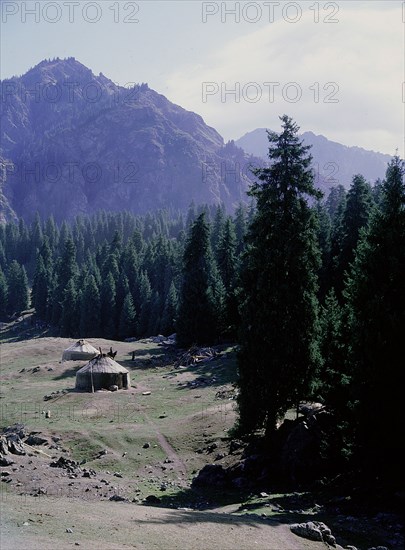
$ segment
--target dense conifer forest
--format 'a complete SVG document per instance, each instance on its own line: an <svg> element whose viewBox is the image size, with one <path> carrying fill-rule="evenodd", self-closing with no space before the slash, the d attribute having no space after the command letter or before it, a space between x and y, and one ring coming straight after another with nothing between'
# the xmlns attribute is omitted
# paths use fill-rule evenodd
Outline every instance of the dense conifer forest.
<svg viewBox="0 0 405 550"><path fill-rule="evenodd" d="M0 319L6 321L33 306L36 323L63 337L139 338L161 333L167 335L176 332L179 347L232 341L239 343L239 433L244 434L262 430L271 443L279 418L301 401L312 398L325 403L335 416L335 423L325 447L325 455L331 457L338 470L361 463L364 474L395 481L404 448L400 435L403 424L403 369L401 344L405 323L405 204L404 163L397 155L389 165L384 181L367 182L360 173L354 176L348 191L339 184L325 197L315 188L308 147L302 146L295 123L284 115L281 134L269 132L269 167L256 170L257 183L250 188L251 206L239 205L231 215L221 206L191 205L187 213L159 210L140 217L127 212L100 212L92 216L79 215L71 222L56 224L53 218L41 219L38 214L32 223L6 223L0 227Z"/></svg>

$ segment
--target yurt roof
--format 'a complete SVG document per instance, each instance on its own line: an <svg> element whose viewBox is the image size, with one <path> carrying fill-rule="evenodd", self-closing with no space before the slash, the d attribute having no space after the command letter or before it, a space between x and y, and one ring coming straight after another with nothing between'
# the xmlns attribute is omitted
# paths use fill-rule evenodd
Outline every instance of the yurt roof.
<svg viewBox="0 0 405 550"><path fill-rule="evenodd" d="M72 351L85 353L89 353L93 354L95 353L99 353L99 351L89 343L85 340L81 339L76 342L66 349L63 351L68 352L72 352Z"/></svg>
<svg viewBox="0 0 405 550"><path fill-rule="evenodd" d="M128 373L129 371L114 360L110 357L105 355L99 356L93 359L83 367L78 370L76 374L83 374L92 372L95 373Z"/></svg>

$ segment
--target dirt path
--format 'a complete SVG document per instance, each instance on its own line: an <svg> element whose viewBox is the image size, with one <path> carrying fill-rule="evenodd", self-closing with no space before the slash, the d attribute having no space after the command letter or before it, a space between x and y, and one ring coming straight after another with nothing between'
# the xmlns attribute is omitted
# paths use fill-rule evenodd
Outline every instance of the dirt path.
<svg viewBox="0 0 405 550"><path fill-rule="evenodd" d="M224 513L199 512L184 510L173 510L102 501L89 504L77 499L40 497L23 497L13 494L2 494L1 506L2 525L0 535L0 550L56 550L67 550L77 548L87 550L163 549L168 550L235 550L325 550L326 545L300 538L292 534L288 526L249 516L235 516Z"/></svg>
<svg viewBox="0 0 405 550"><path fill-rule="evenodd" d="M181 458L170 444L165 437L160 431L156 425L145 412L142 412L148 424L155 432L159 443L163 450L166 454L168 458L171 462L174 470L180 475L186 479L183 480L186 486L187 470L186 466Z"/></svg>

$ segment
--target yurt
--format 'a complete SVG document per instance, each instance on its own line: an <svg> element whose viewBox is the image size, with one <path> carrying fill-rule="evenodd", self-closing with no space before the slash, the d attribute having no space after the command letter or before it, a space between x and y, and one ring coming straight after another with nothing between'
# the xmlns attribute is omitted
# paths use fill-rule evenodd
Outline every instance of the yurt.
<svg viewBox="0 0 405 550"><path fill-rule="evenodd" d="M126 389L130 388L130 376L129 371L106 354L100 354L76 372L76 390L85 391L96 391L102 389L109 389L113 386L117 386L120 389Z"/></svg>
<svg viewBox="0 0 405 550"><path fill-rule="evenodd" d="M81 339L68 348L64 350L62 357L62 361L77 360L90 360L98 355L99 351L86 341Z"/></svg>

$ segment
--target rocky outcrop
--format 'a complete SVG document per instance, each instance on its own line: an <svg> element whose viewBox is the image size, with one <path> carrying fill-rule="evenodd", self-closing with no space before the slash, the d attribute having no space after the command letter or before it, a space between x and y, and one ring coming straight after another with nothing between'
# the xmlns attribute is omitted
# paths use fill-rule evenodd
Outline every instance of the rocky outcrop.
<svg viewBox="0 0 405 550"><path fill-rule="evenodd" d="M224 145L223 138L198 115L175 105L145 84L134 85L130 88L119 87L102 75L97 76L73 58L63 60L43 61L20 78L14 77L1 83L3 100L1 105L3 153L15 163L4 189L5 196L20 217L32 218L37 210L43 217L52 214L58 220L103 209L112 211L129 210L140 213L159 208L186 209L193 199L196 203L224 203L229 209L244 197L252 176L248 169L249 155L232 143ZM252 159L256 166L260 161Z"/></svg>

